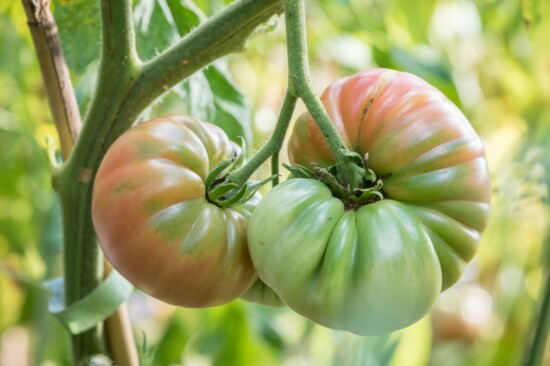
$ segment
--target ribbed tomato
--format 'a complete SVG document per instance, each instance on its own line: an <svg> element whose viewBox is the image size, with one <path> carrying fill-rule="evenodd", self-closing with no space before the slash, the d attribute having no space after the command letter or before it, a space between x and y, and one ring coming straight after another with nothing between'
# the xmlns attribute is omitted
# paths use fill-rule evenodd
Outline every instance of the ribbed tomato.
<svg viewBox="0 0 550 366"><path fill-rule="evenodd" d="M480 234L488 222L490 203L490 179L482 142L462 113L440 92L418 77L405 73L382 69L372 69L337 81L327 87L321 98L335 126L349 148L368 158L368 166L383 181L382 198L357 207L334 197L328 187L315 179L292 179L274 188L262 200L254 212L249 225L249 242L252 259L262 280L275 291L284 302L296 311L323 325L365 335L387 333L414 323L428 312L440 292L458 280L466 263L473 257L479 244ZM291 162L311 168L333 166L334 160L321 133L307 113L299 118L290 137L288 152Z"/></svg>
<svg viewBox="0 0 550 366"><path fill-rule="evenodd" d="M160 300L180 306L199 307L223 304L241 295L257 278L251 262L247 245L247 221L260 196L255 196L242 206L222 208L208 201L205 190L205 179L211 169L240 150L217 126L184 116L170 115L139 124L127 131L109 148L95 178L92 207L93 223L102 249L108 259L119 272L137 287Z"/></svg>

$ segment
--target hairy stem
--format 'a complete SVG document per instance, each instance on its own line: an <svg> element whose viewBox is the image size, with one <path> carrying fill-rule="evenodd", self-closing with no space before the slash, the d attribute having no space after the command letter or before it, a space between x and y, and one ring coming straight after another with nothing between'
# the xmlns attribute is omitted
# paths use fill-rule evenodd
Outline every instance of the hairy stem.
<svg viewBox="0 0 550 366"><path fill-rule="evenodd" d="M244 166L230 174L228 180L239 185L245 184L248 179L259 167L259 166L269 158L273 156L277 156L281 148L296 105L297 98L287 91L277 123L272 135L269 140ZM274 169L273 164L271 169Z"/></svg>
<svg viewBox="0 0 550 366"><path fill-rule="evenodd" d="M49 1L43 1L23 0L23 5L26 11L30 28L42 73L50 107L57 129L60 141L62 155L65 160L70 156L74 143L81 130L82 125L78 106L63 54L54 19L49 10ZM78 261L65 261L64 271L65 275L65 281L66 305L69 306L83 297L94 288L101 281L101 277L98 273L101 266L98 255L94 249L93 254L96 259L92 265L87 267L93 270L89 273L75 273L80 267ZM120 364L137 365L137 352L134 345L128 322L123 320L127 317L124 305L106 321L107 333L113 333L108 338L108 348L113 349L115 345L126 344L125 349L120 348L114 361ZM104 351L104 342L99 328L95 327L88 331L77 335L72 335L72 343L74 363L81 363L87 357ZM72 223L69 212L80 206L85 206L81 202L63 200L63 192L59 192L61 199L63 214L63 229L65 234L64 253L64 258L74 258L75 243L67 239L80 228ZM89 277L87 281L78 281L83 277ZM83 282L91 285L81 287ZM90 247L95 249L95 244ZM125 4L122 0L119 4ZM127 362L132 359L136 361Z"/></svg>
<svg viewBox="0 0 550 366"><path fill-rule="evenodd" d="M304 0L284 0L285 11L286 29L288 53L289 74L291 78L291 89L295 96L300 96L324 137L336 161L338 168L338 178L345 185L354 188L359 187L361 180L361 176L357 173L357 169L353 169L353 162L343 153L348 149L334 125L332 123L329 116L319 98L313 93L310 82L307 48L307 41L305 19L305 9Z"/></svg>

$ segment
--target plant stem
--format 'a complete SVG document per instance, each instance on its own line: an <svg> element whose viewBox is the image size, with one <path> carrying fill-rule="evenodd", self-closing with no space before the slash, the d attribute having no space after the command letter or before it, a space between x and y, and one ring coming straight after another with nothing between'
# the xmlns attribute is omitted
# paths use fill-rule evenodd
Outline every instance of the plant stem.
<svg viewBox="0 0 550 366"><path fill-rule="evenodd" d="M46 90L50 107L59 137L62 157L66 159L70 156L74 143L81 130L82 125L80 113L58 35L55 21L50 11L48 2L38 2L30 0L22 0L23 6L26 12L29 26L32 35ZM137 365L137 351L134 345L130 327L127 323L127 316L124 304L110 317L105 321L107 333L112 333L107 342L110 349L114 348L113 344L126 344L125 348L120 348L113 360L118 364ZM73 353L77 361L82 348L90 349L87 354L96 353L103 349L103 343L97 328L96 328L82 334L73 336ZM74 263L70 263L64 270L65 278L73 278ZM127 362L132 355L136 355L134 363ZM64 249L70 251L70 243L65 242ZM70 286L70 281L65 281L66 286Z"/></svg>
<svg viewBox="0 0 550 366"><path fill-rule="evenodd" d="M525 366L535 366L542 365L549 329L550 331L550 268L547 260L546 276L544 280L544 287L541 296L542 301L541 302L539 311L537 316L534 317L534 325L535 333L532 342L525 359ZM550 235L548 235L546 242L550 243Z"/></svg>
<svg viewBox="0 0 550 366"><path fill-rule="evenodd" d="M277 156L281 148L296 105L297 98L287 91L277 123L272 135L267 143L242 167L236 170L229 175L228 180L242 186L248 179L259 167L263 163L270 157Z"/></svg>
<svg viewBox="0 0 550 366"><path fill-rule="evenodd" d="M21 0L26 13L29 27L38 58L51 112L56 125L60 141L61 153L64 159L68 157L82 126L80 113L65 60L63 54L54 19L48 7L48 3L30 0Z"/></svg>
<svg viewBox="0 0 550 366"><path fill-rule="evenodd" d="M305 11L304 0L284 0L285 12L289 73L291 80L290 88L294 95L300 97L303 101L312 117L323 135L336 161L338 168L338 177L341 182L353 188L359 187L361 180L361 176L356 173L358 169L353 169L352 162L344 153L347 149L345 144L318 97L313 93L310 82L308 62Z"/></svg>
<svg viewBox="0 0 550 366"><path fill-rule="evenodd" d="M272 182L272 187L274 187L279 184L279 150L272 155L271 160L271 172L272 176L276 176L275 177Z"/></svg>

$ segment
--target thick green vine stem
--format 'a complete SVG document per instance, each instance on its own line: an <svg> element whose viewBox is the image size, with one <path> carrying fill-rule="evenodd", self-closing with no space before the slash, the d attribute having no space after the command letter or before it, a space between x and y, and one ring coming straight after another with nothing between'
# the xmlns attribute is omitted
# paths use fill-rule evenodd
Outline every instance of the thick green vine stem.
<svg viewBox="0 0 550 366"><path fill-rule="evenodd" d="M344 185L352 189L360 188L362 181L361 173L357 169L354 162L356 157L351 158L347 148L318 97L313 92L310 83L307 48L307 42L305 20L305 9L304 0L284 0L287 42L289 72L290 78L290 88L293 95L301 98L324 136L337 164L337 177Z"/></svg>

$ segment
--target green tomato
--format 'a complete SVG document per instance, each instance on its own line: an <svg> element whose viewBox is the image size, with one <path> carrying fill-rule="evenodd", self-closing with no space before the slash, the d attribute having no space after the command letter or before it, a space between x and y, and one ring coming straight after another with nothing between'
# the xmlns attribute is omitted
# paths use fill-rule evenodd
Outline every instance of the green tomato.
<svg viewBox="0 0 550 366"><path fill-rule="evenodd" d="M291 308L318 323L332 328L346 330L363 335L383 334L408 326L423 317L431 308L439 293L458 280L466 263L472 259L489 216L490 180L482 143L462 113L436 89L414 75L381 69L372 69L335 82L326 89L321 98L335 126L349 148L368 158L368 165L383 182L383 199L357 207L334 197L323 183L310 179L294 179L277 186L263 198L251 217L248 233L252 259L261 279ZM335 163L322 134L310 116L305 113L296 123L289 142L288 152L291 162L308 167L327 167Z"/></svg>

